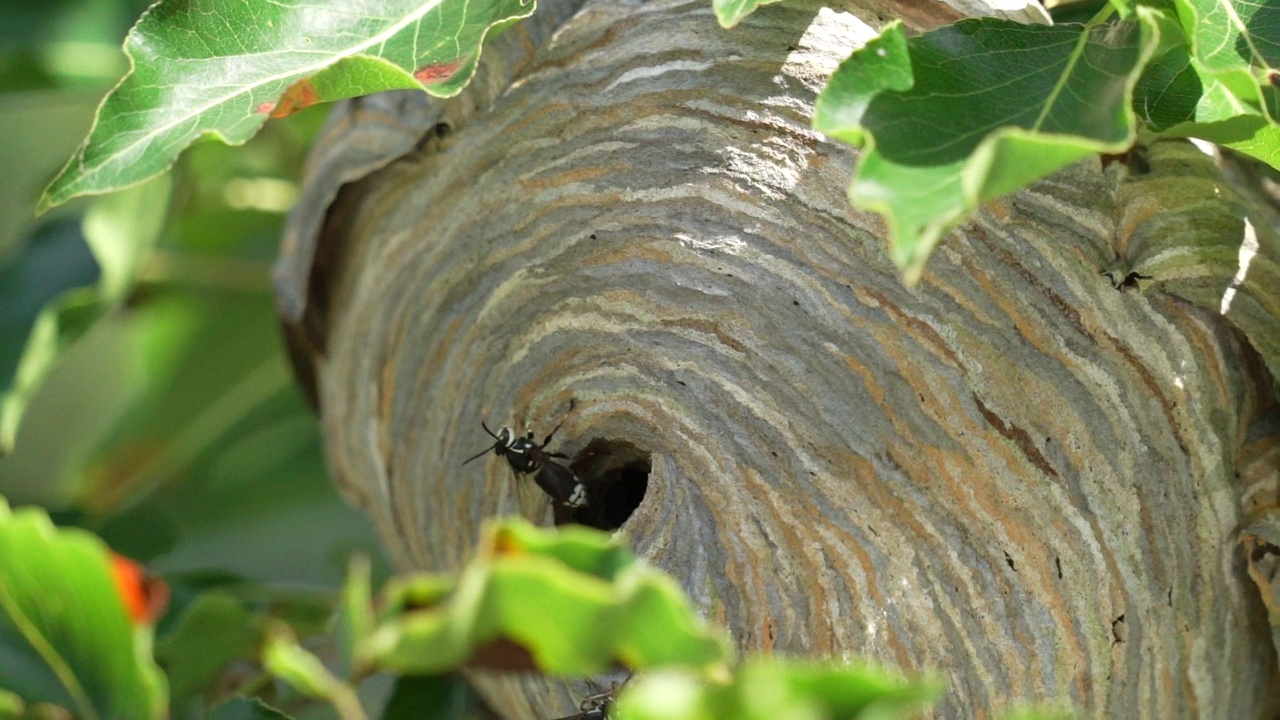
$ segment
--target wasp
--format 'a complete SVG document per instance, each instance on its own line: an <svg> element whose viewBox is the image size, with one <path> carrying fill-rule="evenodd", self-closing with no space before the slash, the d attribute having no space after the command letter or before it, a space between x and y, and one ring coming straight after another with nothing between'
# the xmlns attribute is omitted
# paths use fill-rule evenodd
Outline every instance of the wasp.
<svg viewBox="0 0 1280 720"><path fill-rule="evenodd" d="M567 466L555 460L570 458L562 453L548 452L547 447L563 422L555 427L540 444L535 442L533 432L529 430L525 437L518 437L510 427L502 427L496 434L482 421L482 427L495 441L493 445L464 461L464 465L483 456L491 451L506 460L514 472L520 475L532 475L536 484L558 506L571 510L588 507L588 500L586 487Z"/></svg>

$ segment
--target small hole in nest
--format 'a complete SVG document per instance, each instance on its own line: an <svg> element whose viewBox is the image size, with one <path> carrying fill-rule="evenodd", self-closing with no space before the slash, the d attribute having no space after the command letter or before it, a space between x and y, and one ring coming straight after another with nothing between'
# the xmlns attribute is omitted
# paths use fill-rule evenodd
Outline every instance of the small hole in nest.
<svg viewBox="0 0 1280 720"><path fill-rule="evenodd" d="M574 523L609 531L617 529L628 519L644 498L651 469L650 454L627 441L598 439L593 440L571 461L570 466L587 488L588 506L576 509L558 508L555 520L556 525Z"/></svg>

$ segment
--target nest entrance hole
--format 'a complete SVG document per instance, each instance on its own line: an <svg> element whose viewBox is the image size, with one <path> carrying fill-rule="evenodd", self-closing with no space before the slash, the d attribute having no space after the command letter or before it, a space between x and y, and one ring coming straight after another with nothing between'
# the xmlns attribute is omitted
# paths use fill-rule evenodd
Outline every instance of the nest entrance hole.
<svg viewBox="0 0 1280 720"><path fill-rule="evenodd" d="M555 520L556 525L574 523L609 531L616 530L629 518L644 498L651 469L650 454L628 441L597 438L588 443L574 458L569 465L588 490L588 506L558 514Z"/></svg>

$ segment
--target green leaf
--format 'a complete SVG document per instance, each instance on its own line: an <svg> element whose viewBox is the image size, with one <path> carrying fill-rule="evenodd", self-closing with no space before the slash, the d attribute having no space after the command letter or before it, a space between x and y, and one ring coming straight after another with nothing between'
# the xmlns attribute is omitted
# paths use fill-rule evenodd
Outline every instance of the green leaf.
<svg viewBox="0 0 1280 720"><path fill-rule="evenodd" d="M355 689L332 675L319 658L302 647L287 626L277 623L269 630L262 662L268 671L288 683L304 695L330 701L343 719L365 718Z"/></svg>
<svg viewBox="0 0 1280 720"><path fill-rule="evenodd" d="M1138 8L1138 22L1120 22L1098 27L1022 25L993 18L970 19L909 39L898 22L842 63L818 98L813 126L833 137L864 147L850 189L851 203L886 216L891 232L891 255L909 283L918 280L928 256L943 235L987 201L1018 188L1090 154L1125 150L1135 138L1135 121L1130 105L1133 88L1158 34L1150 11Z"/></svg>
<svg viewBox="0 0 1280 720"><path fill-rule="evenodd" d="M470 664L483 667L538 670L555 675L587 675L620 664L633 668L687 667L710 673L722 668L728 657L723 641L706 629L672 579L637 561L607 534L578 526L550 532L514 519L485 529L479 554L463 570L456 586L424 576L402 578L388 587L378 628L370 636L363 652L376 666L405 673L436 674ZM420 604L409 599L414 596L427 602Z"/></svg>
<svg viewBox="0 0 1280 720"><path fill-rule="evenodd" d="M343 670L349 676L356 674L360 668L363 658L359 657L359 649L373 630L375 623L372 601L371 569L368 557L356 556L349 562L347 580L343 588L338 615L339 646L342 652Z"/></svg>
<svg viewBox="0 0 1280 720"><path fill-rule="evenodd" d="M119 194L97 200L83 219L83 233L101 270L97 287L83 287L67 290L42 308L35 318L20 358L11 377L0 380L0 426L0 456L12 452L23 413L48 374L69 347L100 319L126 298L141 260L157 241L165 215L170 189L170 181L165 177Z"/></svg>
<svg viewBox="0 0 1280 720"><path fill-rule="evenodd" d="M532 0L248 0L230 4L218 0L164 1L146 12L124 42L133 70L104 100L92 132L41 197L41 212L77 195L109 192L136 184L167 169L181 151L198 138L209 136L234 145L247 141L269 117L280 117L309 105L392 89L421 88L442 98L458 94L474 73L484 38L496 26L529 16L535 10Z"/></svg>
<svg viewBox="0 0 1280 720"><path fill-rule="evenodd" d="M1200 70L1187 45L1181 41L1181 28L1174 28L1175 33L1164 34L1176 38L1150 62L1142 74L1134 93L1134 110L1149 129L1170 137L1193 137L1216 143L1259 159L1280 169L1280 127L1268 119L1260 106L1242 101L1214 75ZM1173 23L1162 22L1162 28Z"/></svg>
<svg viewBox="0 0 1280 720"><path fill-rule="evenodd" d="M20 696L15 693L4 689L0 689L0 718L7 720L10 718L22 718L25 714L25 704Z"/></svg>
<svg viewBox="0 0 1280 720"><path fill-rule="evenodd" d="M112 574L109 552L102 542L85 531L56 529L42 510L26 509L13 512L0 500L0 603L0 685L18 693L27 703L48 702L66 707L84 720L134 720L163 717L167 708L165 680L150 657L150 627L132 624Z"/></svg>
<svg viewBox="0 0 1280 720"><path fill-rule="evenodd" d="M263 662L266 668L275 675L281 678L305 695L320 698L330 698L339 693L342 683L327 670L321 660L300 646L297 640L287 626L275 625L269 633L263 655Z"/></svg>
<svg viewBox="0 0 1280 720"><path fill-rule="evenodd" d="M1280 12L1273 3L1253 0L1173 0L1173 4L1190 45L1191 55L1205 84L1220 83L1234 99L1233 105L1244 105L1261 114L1274 124L1280 117L1280 90L1272 83L1280 63Z"/></svg>
<svg viewBox="0 0 1280 720"><path fill-rule="evenodd" d="M100 267L99 292L105 301L112 304L120 303L131 290L143 259L159 240L164 223L172 184L166 179L139 186L128 192L117 193L100 199L92 205L83 220L84 235Z"/></svg>
<svg viewBox="0 0 1280 720"><path fill-rule="evenodd" d="M156 656L167 672L175 701L203 691L227 664L235 660L253 658L263 635L264 619L246 608L240 601L230 594L216 590L203 593L187 607L174 629L157 643Z"/></svg>
<svg viewBox="0 0 1280 720"><path fill-rule="evenodd" d="M276 709L266 705L257 699L234 698L216 709L208 716L208 720L293 720L290 716Z"/></svg>
<svg viewBox="0 0 1280 720"><path fill-rule="evenodd" d="M743 19L756 10L760 6L777 2L781 0L712 0L713 8L720 26L727 29L735 26Z"/></svg>
<svg viewBox="0 0 1280 720"><path fill-rule="evenodd" d="M168 576L226 571L271 587L305 587L337 594L352 551L372 556L378 583L388 572L368 519L344 503L327 477L317 421L297 389L282 350L271 294L270 265L279 243L280 213L229 211L230 187L258 177L291 181L301 170L305 147L299 122L323 117L310 111L271 125L243 149L206 142L185 155L175 179L184 188L161 243L147 255L140 288L131 294L127 312L112 312L66 354L29 408L15 454L0 463L0 482L17 502L80 507L80 520L132 558L155 559L154 568ZM91 270L95 270L83 241L78 242ZM309 541L298 545L299 532Z"/></svg>
<svg viewBox="0 0 1280 720"><path fill-rule="evenodd" d="M55 363L71 344L86 332L107 311L93 289L83 288L68 291L40 311L35 320L15 371L0 397L0 457L13 451L22 417L28 405Z"/></svg>
<svg viewBox="0 0 1280 720"><path fill-rule="evenodd" d="M734 718L738 720L811 720L819 718L911 718L929 706L941 695L941 684L930 680L909 680L887 669L869 666L758 659L747 663L727 684L697 682L696 678L680 673L662 673L636 678L625 687L617 703L615 715L621 720L707 720L714 718Z"/></svg>
<svg viewBox="0 0 1280 720"><path fill-rule="evenodd" d="M0 93L0 136L5 139L0 145L0 166L5 169L4 183L0 188L0 266L20 248L19 240L36 225L33 202L89 129L100 93L47 92ZM36 13L49 13L47 8L33 5ZM7 73L0 67L0 79ZM68 213L75 209L67 206Z"/></svg>
<svg viewBox="0 0 1280 720"><path fill-rule="evenodd" d="M1185 46L1176 46L1152 59L1144 70L1134 91L1134 108L1139 117L1152 131L1163 132L1182 123L1194 122L1203 90L1199 76L1191 66L1190 56Z"/></svg>

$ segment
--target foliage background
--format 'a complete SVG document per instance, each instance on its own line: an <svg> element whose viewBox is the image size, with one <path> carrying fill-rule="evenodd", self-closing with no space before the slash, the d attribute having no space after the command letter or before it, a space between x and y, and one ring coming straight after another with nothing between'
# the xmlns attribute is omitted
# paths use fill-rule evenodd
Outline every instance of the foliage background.
<svg viewBox="0 0 1280 720"><path fill-rule="evenodd" d="M140 192L142 221L100 207L112 197L78 199L37 219L33 212L40 192L87 133L98 101L128 68L120 41L149 3L141 0L5 0L0 6L0 184L0 377L11 377L38 313L47 301L98 283L101 273L85 240L83 221L91 212L126 234L139 222L157 222L162 229L156 243L137 263L139 283L70 349L29 405L13 454L0 459L0 493L14 506L41 505L61 524L84 527L102 536L116 551L145 563L171 585L173 601L157 632L160 644L191 602L213 588L229 592L251 606L290 608L281 612L330 607L352 553L371 555L376 583L388 573L368 520L345 505L327 480L317 423L291 376L273 309L269 272L310 140L325 118L326 106L271 123L245 148L204 141L184 154L167 178Z"/></svg>

